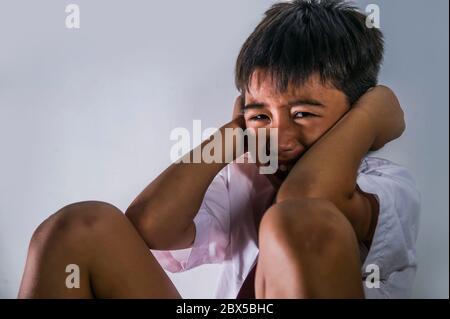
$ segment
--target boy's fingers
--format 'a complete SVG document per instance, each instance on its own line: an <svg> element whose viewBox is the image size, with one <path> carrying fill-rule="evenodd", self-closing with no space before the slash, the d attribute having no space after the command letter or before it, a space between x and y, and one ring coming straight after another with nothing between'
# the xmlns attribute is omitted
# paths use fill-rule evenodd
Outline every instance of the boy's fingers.
<svg viewBox="0 0 450 319"><path fill-rule="evenodd" d="M233 117L232 119L234 120L241 116L243 116L243 106L244 104L242 96L238 96L235 101L233 112Z"/></svg>

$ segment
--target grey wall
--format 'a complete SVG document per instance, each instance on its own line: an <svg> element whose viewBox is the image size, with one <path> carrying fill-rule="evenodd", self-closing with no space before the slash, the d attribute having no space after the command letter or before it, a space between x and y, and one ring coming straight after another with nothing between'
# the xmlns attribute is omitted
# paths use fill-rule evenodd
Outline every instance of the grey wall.
<svg viewBox="0 0 450 319"><path fill-rule="evenodd" d="M49 215L68 203L92 199L110 202L124 210L135 196L170 163L170 130L179 126L191 128L193 119L201 119L205 126L218 126L228 120L236 93L233 84L233 67L239 48L272 2L268 0L120 1L97 0L45 1L0 0L0 297L14 298L17 294L29 239L36 226ZM362 9L370 2L380 4L382 28L386 35L387 49L381 82L389 85L396 91L406 111L408 129L404 136L381 152L385 156L411 169L423 194L422 221L418 247L420 265L414 293L415 297L448 297L448 107L448 2L444 0L423 1L415 0L358 1ZM171 276L184 297L211 297L216 284L220 266L210 264L186 273ZM81 30L65 29L65 4L78 3L81 9Z"/></svg>

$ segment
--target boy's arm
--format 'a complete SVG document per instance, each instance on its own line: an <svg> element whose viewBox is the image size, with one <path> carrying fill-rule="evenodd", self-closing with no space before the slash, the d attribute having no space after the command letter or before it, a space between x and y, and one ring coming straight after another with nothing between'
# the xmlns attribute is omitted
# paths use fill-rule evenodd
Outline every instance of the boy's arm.
<svg viewBox="0 0 450 319"><path fill-rule="evenodd" d="M358 169L364 156L371 150L379 149L389 142L399 137L405 129L404 115L396 96L389 88L379 85L365 94L340 121L321 138L299 159L280 188L277 195L277 202L293 198L323 198L331 201L344 213L352 225L359 240L370 241L373 234L374 224L378 210L374 195L362 193L357 187L356 182Z"/></svg>
<svg viewBox="0 0 450 319"><path fill-rule="evenodd" d="M211 146L211 142L218 148L212 148L213 152L220 147L223 160L219 163L205 163L202 158L200 163L175 163L170 166L142 191L126 211L127 216L143 238L149 248L157 250L171 250L182 249L191 247L195 237L195 225L193 221L200 207L206 192L214 178L227 164L225 160L236 157L233 145L230 149L226 149L225 136L224 132L226 128L237 128L242 126L241 118L236 118L219 129L222 140L210 138L185 156L192 160L194 152L202 150L206 145ZM239 98L235 104L242 103Z"/></svg>

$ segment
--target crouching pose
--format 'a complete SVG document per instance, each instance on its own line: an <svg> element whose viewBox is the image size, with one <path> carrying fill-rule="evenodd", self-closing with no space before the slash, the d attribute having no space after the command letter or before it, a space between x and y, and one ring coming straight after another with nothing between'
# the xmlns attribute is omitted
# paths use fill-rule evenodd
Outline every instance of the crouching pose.
<svg viewBox="0 0 450 319"><path fill-rule="evenodd" d="M68 205L52 215L37 228L32 238L19 294L19 298L181 298L165 271L180 272L208 263L224 263L216 298L408 298L416 270L415 247L419 209L419 196L412 178L406 169L390 161L369 155L401 135L405 129L404 116L396 96L389 88L376 85L383 54L383 39L379 30L365 27L365 16L342 1L297 1L274 4L243 46L236 65L236 84L241 94L236 101L232 120L220 127L220 133L229 128L256 129L278 129L278 170L272 175L261 174L258 163L228 163L225 159L240 157L235 148L215 138L205 140L194 152L215 146L220 147L222 162L174 163L145 188L125 212L104 202L85 202ZM68 289L66 267L74 264L79 267L80 282L78 288Z"/></svg>

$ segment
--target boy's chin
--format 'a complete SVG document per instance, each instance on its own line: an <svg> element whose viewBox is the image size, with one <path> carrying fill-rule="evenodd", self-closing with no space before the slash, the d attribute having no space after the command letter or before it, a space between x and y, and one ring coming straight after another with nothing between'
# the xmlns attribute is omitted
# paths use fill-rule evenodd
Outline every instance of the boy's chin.
<svg viewBox="0 0 450 319"><path fill-rule="evenodd" d="M292 168L293 168L293 165L278 165L277 167L277 171L273 174L271 175L274 175L287 176ZM267 167L269 165L265 164L262 164L258 162L257 161L256 166L259 168L263 167Z"/></svg>
<svg viewBox="0 0 450 319"><path fill-rule="evenodd" d="M283 170L279 168L278 169L273 175L278 178L282 180L283 180L288 176L289 172L289 170Z"/></svg>
<svg viewBox="0 0 450 319"><path fill-rule="evenodd" d="M267 174L265 175L267 178L275 188L275 189L279 189L279 188L282 184L288 175L288 173L287 171L283 171L279 169L274 173L272 174Z"/></svg>
<svg viewBox="0 0 450 319"><path fill-rule="evenodd" d="M287 177L292 167L283 166L279 166L274 174L265 174L268 176L275 178L281 182ZM268 166L260 163L256 163L256 164L258 168L264 167Z"/></svg>

